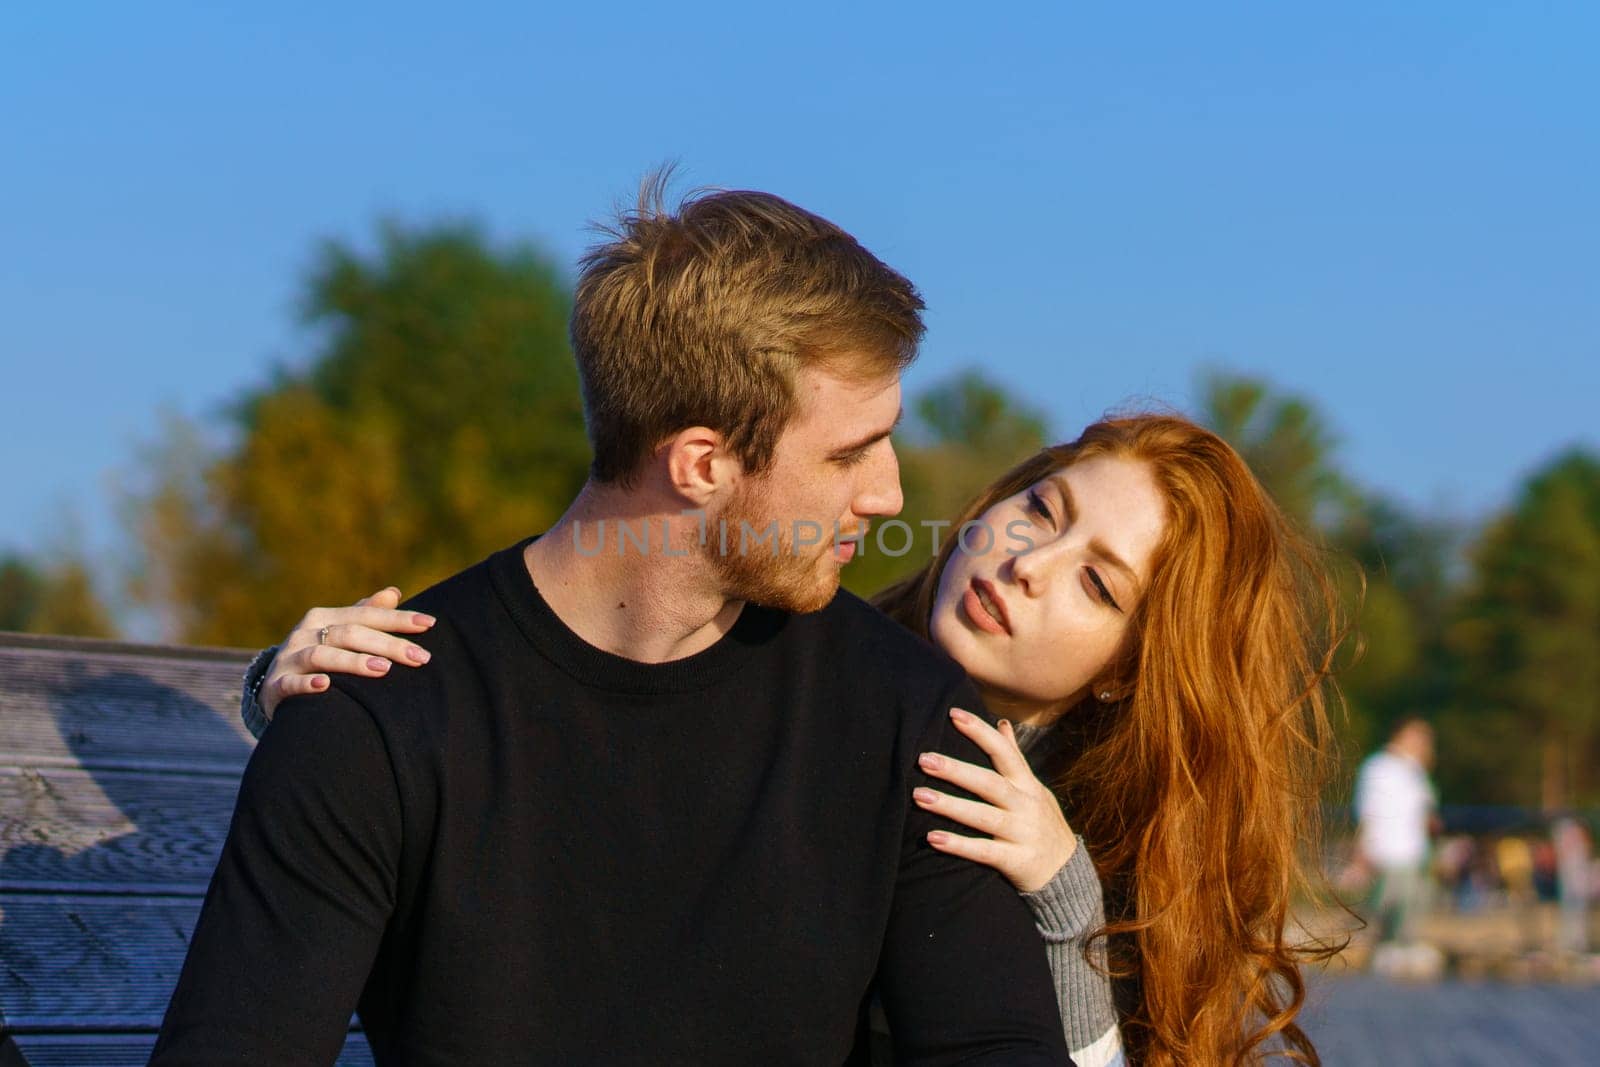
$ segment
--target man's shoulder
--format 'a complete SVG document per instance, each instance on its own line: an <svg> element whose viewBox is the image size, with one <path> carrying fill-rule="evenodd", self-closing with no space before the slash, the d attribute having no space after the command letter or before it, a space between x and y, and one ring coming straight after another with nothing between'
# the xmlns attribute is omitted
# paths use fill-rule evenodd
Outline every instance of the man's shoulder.
<svg viewBox="0 0 1600 1067"><path fill-rule="evenodd" d="M408 638L431 654L428 664L420 667L396 667L381 678L335 675L334 686L370 713L388 728L408 720L431 719L456 703L450 696L464 685L479 686L485 673L496 669L497 660L490 650L505 648L504 637L517 629L498 593L495 572L504 568L503 555L519 551L517 545L494 554L446 578L408 599L401 607L433 616L435 624L426 631Z"/></svg>
<svg viewBox="0 0 1600 1067"><path fill-rule="evenodd" d="M1390 768L1394 759L1393 755L1385 750L1381 749L1370 754L1361 762L1358 773L1370 774L1376 772L1381 772Z"/></svg>
<svg viewBox="0 0 1600 1067"><path fill-rule="evenodd" d="M909 692L945 693L965 680L965 672L949 656L856 595L841 589L830 604L819 612L805 617L813 640L840 676L854 679L875 678Z"/></svg>
<svg viewBox="0 0 1600 1067"><path fill-rule="evenodd" d="M515 545L498 551L419 592L402 604L402 608L428 613L440 621L455 624L479 617L486 601L497 599L496 571L503 570L503 556L520 553L521 545Z"/></svg>
<svg viewBox="0 0 1600 1067"><path fill-rule="evenodd" d="M1358 787L1371 791L1393 794L1415 791L1430 791L1431 787L1425 770L1414 761L1395 753L1381 751L1369 757L1362 765L1358 773Z"/></svg>
<svg viewBox="0 0 1600 1067"><path fill-rule="evenodd" d="M1368 755L1358 765L1355 778L1355 787L1358 793L1371 790L1378 783L1382 781L1388 772L1383 758L1385 754L1381 751Z"/></svg>
<svg viewBox="0 0 1600 1067"><path fill-rule="evenodd" d="M1409 776L1419 769L1414 762L1387 750L1381 750L1369 756L1363 767L1371 773L1389 776Z"/></svg>
<svg viewBox="0 0 1600 1067"><path fill-rule="evenodd" d="M431 615L436 621L428 631L411 639L431 652L460 646L503 647L503 638L520 632L510 604L515 597L514 583L517 576L525 576L522 552L528 542L524 541L502 549L438 582L405 601L401 608ZM457 666L465 666L473 660L462 660Z"/></svg>

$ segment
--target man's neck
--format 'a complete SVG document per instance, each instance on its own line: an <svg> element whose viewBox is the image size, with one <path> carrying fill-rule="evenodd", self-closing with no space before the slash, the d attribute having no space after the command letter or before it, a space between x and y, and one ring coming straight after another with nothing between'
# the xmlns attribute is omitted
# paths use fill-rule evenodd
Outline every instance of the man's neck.
<svg viewBox="0 0 1600 1067"><path fill-rule="evenodd" d="M1419 770L1425 770L1421 761L1415 754L1402 744L1392 744L1386 745L1386 750L1390 755L1400 759Z"/></svg>
<svg viewBox="0 0 1600 1067"><path fill-rule="evenodd" d="M692 656L718 642L738 620L745 602L724 598L710 579L695 529L674 511L618 507L618 497L586 487L555 526L525 548L523 561L537 590L559 619L583 640L600 649L637 662L660 663ZM631 536L623 537L624 522Z"/></svg>

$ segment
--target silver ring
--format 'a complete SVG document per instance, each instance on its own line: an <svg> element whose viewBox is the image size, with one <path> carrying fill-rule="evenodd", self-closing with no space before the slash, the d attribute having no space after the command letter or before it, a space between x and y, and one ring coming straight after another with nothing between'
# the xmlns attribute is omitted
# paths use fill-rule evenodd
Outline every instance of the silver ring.
<svg viewBox="0 0 1600 1067"><path fill-rule="evenodd" d="M318 644L325 644L331 627L329 626L323 626L318 633Z"/></svg>

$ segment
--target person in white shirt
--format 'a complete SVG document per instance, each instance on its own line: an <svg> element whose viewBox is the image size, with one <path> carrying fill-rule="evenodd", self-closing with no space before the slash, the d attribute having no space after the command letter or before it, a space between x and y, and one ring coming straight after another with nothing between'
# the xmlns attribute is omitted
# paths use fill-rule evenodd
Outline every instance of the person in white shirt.
<svg viewBox="0 0 1600 1067"><path fill-rule="evenodd" d="M1593 844L1586 826L1572 813L1563 813L1553 822L1551 835L1556 854L1560 909L1557 937L1559 951L1580 955L1588 954L1588 915L1589 905L1597 887L1591 871L1593 852Z"/></svg>
<svg viewBox="0 0 1600 1067"><path fill-rule="evenodd" d="M1386 746L1366 759L1358 772L1355 790L1355 810L1359 821L1358 846L1360 859L1375 876L1369 907L1378 931L1378 945L1413 941L1413 922L1422 894L1436 795L1428 776L1434 751L1432 727L1424 720L1414 717L1400 721Z"/></svg>

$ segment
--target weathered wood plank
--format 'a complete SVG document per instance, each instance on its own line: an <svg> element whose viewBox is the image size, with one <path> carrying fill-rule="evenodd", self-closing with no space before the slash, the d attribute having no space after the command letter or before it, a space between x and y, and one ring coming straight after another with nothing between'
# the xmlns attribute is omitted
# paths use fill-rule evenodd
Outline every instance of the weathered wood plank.
<svg viewBox="0 0 1600 1067"><path fill-rule="evenodd" d="M12 1031L109 1030L157 1030L178 978L201 901L192 897L108 897L6 893L0 895L0 1004L4 1025Z"/></svg>
<svg viewBox="0 0 1600 1067"><path fill-rule="evenodd" d="M1319 978L1312 983L1302 1024L1317 1045L1325 1064L1347 1066L1424 1067L1435 1064L1495 1067L1506 1064L1576 1065L1600 1062L1600 1001L1593 987L1453 982L1419 985L1397 983L1368 975Z"/></svg>
<svg viewBox="0 0 1600 1067"><path fill-rule="evenodd" d="M253 744L237 720L237 685L247 657L233 651L156 648L0 635L0 1063L110 1067L145 1063L182 964L203 891L225 836L242 768ZM364 1038L353 1034L339 1063L371 1064Z"/></svg>
<svg viewBox="0 0 1600 1067"><path fill-rule="evenodd" d="M14 1063L37 1067L145 1067L154 1044L155 1034L106 1035L17 1035L0 1042L0 1067L10 1067ZM338 1067L371 1067L373 1059L363 1034L351 1033L337 1061Z"/></svg>
<svg viewBox="0 0 1600 1067"><path fill-rule="evenodd" d="M153 1035L160 1024L181 969L201 903L200 898L147 896L123 897L0 893L0 1030L21 1041L23 1035L42 1036L116 1031Z"/></svg>
<svg viewBox="0 0 1600 1067"><path fill-rule="evenodd" d="M0 642L0 763L14 765L144 767L239 773L253 744L237 715L238 688L246 660L214 656L186 659L180 650L165 650L165 655L118 650L100 651L91 646L64 648L15 647L11 638Z"/></svg>
<svg viewBox="0 0 1600 1067"><path fill-rule="evenodd" d="M238 788L237 775L185 775L121 770L0 766L0 891L73 887L96 891L204 892L226 835Z"/></svg>

